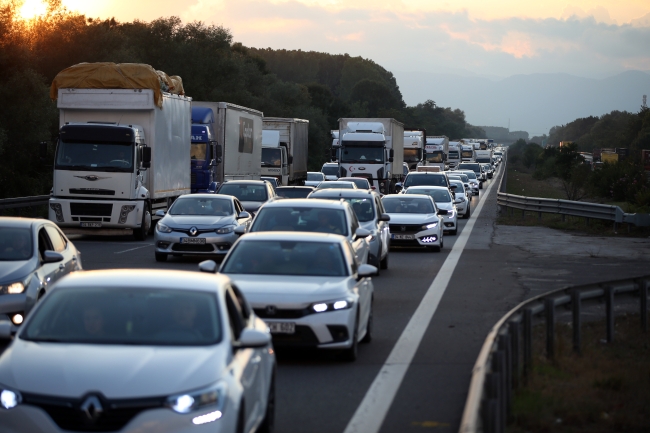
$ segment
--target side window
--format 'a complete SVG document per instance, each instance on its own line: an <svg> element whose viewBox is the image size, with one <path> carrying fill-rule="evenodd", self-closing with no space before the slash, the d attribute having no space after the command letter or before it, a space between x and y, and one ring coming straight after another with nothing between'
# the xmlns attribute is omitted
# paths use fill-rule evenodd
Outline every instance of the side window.
<svg viewBox="0 0 650 433"><path fill-rule="evenodd" d="M39 230L38 239L38 247L41 257L43 257L46 250L52 250L53 248L50 241L49 237L44 227Z"/></svg>
<svg viewBox="0 0 650 433"><path fill-rule="evenodd" d="M226 304L229 318L229 322L232 334L232 337L234 341L238 340L244 327L244 321L239 303L236 298L231 289L230 288L226 290L225 296Z"/></svg>
<svg viewBox="0 0 650 433"><path fill-rule="evenodd" d="M53 250L57 252L61 252L65 250L66 245L61 235L58 230L54 227L49 225L44 227L50 240Z"/></svg>
<svg viewBox="0 0 650 433"><path fill-rule="evenodd" d="M239 201L236 198L234 201L235 207L235 211L236 215L239 215L243 210L243 208Z"/></svg>
<svg viewBox="0 0 650 433"><path fill-rule="evenodd" d="M376 197L375 199L375 203L377 211L378 216L381 214L385 213L385 208L384 210L383 204L380 199Z"/></svg>

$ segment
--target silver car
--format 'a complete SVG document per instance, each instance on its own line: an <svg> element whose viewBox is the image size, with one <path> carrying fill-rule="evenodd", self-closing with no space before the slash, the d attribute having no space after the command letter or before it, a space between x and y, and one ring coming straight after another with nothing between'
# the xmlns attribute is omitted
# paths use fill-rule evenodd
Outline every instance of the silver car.
<svg viewBox="0 0 650 433"><path fill-rule="evenodd" d="M456 180L450 177L450 187L455 186L454 193L454 203L457 209L459 215L462 215L462 219L469 219L471 211L470 201L471 193L465 189L463 182L460 179Z"/></svg>
<svg viewBox="0 0 650 433"><path fill-rule="evenodd" d="M446 211L443 216L443 229L452 235L456 235L458 227L458 212L449 189L445 187L425 186L415 186L407 188L404 194L417 194L430 196L434 201L437 208Z"/></svg>
<svg viewBox="0 0 650 433"><path fill-rule="evenodd" d="M82 431L118 431L122 433L210 432L271 431L273 426L275 358L267 325L256 316L229 278L195 272L139 269L79 272L62 279L32 312L9 347L0 357L0 430L4 433ZM12 331L8 321L0 324L0 338L11 338Z"/></svg>
<svg viewBox="0 0 650 433"><path fill-rule="evenodd" d="M357 185L353 182L347 181L325 181L320 183L315 189L317 190L322 189L329 189L333 188L340 189L357 189Z"/></svg>
<svg viewBox="0 0 650 433"><path fill-rule="evenodd" d="M447 214L445 210L438 210L435 203L429 195L413 195L395 194L383 196L382 200L386 211L391 217L390 229L391 233L391 244L397 246L421 246L426 247L432 251L439 252L444 246L443 214Z"/></svg>
<svg viewBox="0 0 650 433"><path fill-rule="evenodd" d="M14 324L19 325L37 302L58 279L72 272L82 270L81 254L53 222L41 219L33 219L0 217L0 319L10 319Z"/></svg>
<svg viewBox="0 0 650 433"><path fill-rule="evenodd" d="M308 172L307 175L307 179L304 183L305 186L311 186L315 187L320 183L326 180L325 175L321 172Z"/></svg>
<svg viewBox="0 0 650 433"><path fill-rule="evenodd" d="M248 227L252 219L250 214L245 211L239 200L232 196L227 195L203 194L182 195L177 199L166 214L160 210L156 214L164 217L157 223L154 235L155 257L157 261L166 261L169 255L180 256L185 254L198 255L219 255L224 256L238 237L234 232L238 226Z"/></svg>
<svg viewBox="0 0 650 433"><path fill-rule="evenodd" d="M376 272L375 266L358 264L350 243L340 235L312 233L265 232L249 234L239 240L225 259L219 271L229 276L244 294L258 316L264 319L270 328L275 346L306 347L340 350L345 360L356 361L359 341L371 341L373 316L373 285L370 276Z"/></svg>
<svg viewBox="0 0 650 433"><path fill-rule="evenodd" d="M263 204L275 198L276 194L271 184L265 181L249 180L236 180L234 181L228 181L222 184L216 192L218 194L235 196L240 201L246 211L254 215Z"/></svg>
<svg viewBox="0 0 650 433"><path fill-rule="evenodd" d="M390 233L388 221L391 219L385 212L379 194L373 191L365 190L328 189L326 190L318 190L311 193L308 198L313 199L339 200L343 199L351 205L362 227L371 233L367 240L369 244L369 254L368 263L378 268L387 269L388 265L390 245Z"/></svg>

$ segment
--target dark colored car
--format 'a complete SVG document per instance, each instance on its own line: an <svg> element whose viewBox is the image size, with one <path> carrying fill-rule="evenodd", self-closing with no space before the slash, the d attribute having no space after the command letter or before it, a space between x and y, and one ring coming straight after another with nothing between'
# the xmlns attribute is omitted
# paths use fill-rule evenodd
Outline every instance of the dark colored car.
<svg viewBox="0 0 650 433"><path fill-rule="evenodd" d="M237 198L241 203L246 211L254 215L263 204L277 196L273 188L269 182L261 180L237 180L226 182L220 185L216 193L226 195L231 195Z"/></svg>

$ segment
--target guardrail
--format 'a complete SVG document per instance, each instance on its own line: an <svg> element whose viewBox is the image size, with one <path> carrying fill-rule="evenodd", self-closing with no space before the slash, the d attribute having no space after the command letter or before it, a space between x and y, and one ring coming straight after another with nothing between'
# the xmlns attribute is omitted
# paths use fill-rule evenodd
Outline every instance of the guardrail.
<svg viewBox="0 0 650 433"><path fill-rule="evenodd" d="M50 195L42 195L40 196L33 196L23 197L4 199L0 199L0 210L5 209L21 208L30 207L36 206L47 205L50 198Z"/></svg>
<svg viewBox="0 0 650 433"><path fill-rule="evenodd" d="M614 301L618 295L638 297L640 301L640 322L644 331L648 331L648 292L650 288L650 274L639 278L629 279L571 287L552 291L523 302L506 314L491 330L483 345L473 369L471 382L461 422L459 433L503 433L509 416L513 392L531 372L532 358L533 324L543 315L546 332L546 356L553 359L555 344L555 326L556 308L562 306L572 308L573 349L580 354L581 338L581 312L584 303L591 302L601 305L604 299L606 308L606 338L609 343L614 339Z"/></svg>

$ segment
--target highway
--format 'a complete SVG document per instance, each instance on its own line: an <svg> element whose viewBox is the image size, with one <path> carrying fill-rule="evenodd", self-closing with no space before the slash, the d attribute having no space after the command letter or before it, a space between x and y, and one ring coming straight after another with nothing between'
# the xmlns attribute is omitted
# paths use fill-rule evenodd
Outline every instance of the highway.
<svg viewBox="0 0 650 433"><path fill-rule="evenodd" d="M457 432L465 400L472 367L487 332L501 316L532 293L551 290L563 286L642 274L648 258L643 254L617 258L615 266L605 252L595 257L587 253L553 254L553 249L545 248L542 255L530 248L525 228L508 228L507 237L495 223L497 214L496 195L499 176L495 176L472 202L473 213L470 220L460 220L458 236L444 236L445 246L441 254L414 249L394 249L390 255L389 268L375 278L374 330L372 343L360 345L359 358L355 363L343 363L327 351L278 351L277 416L276 431L280 433L385 432L424 431L432 428L441 432ZM82 253L82 263L85 270L116 268L152 268L196 271L201 258L170 258L165 264L154 261L152 236L142 243L127 238L71 237ZM536 242L545 242L543 238L536 237Z"/></svg>

